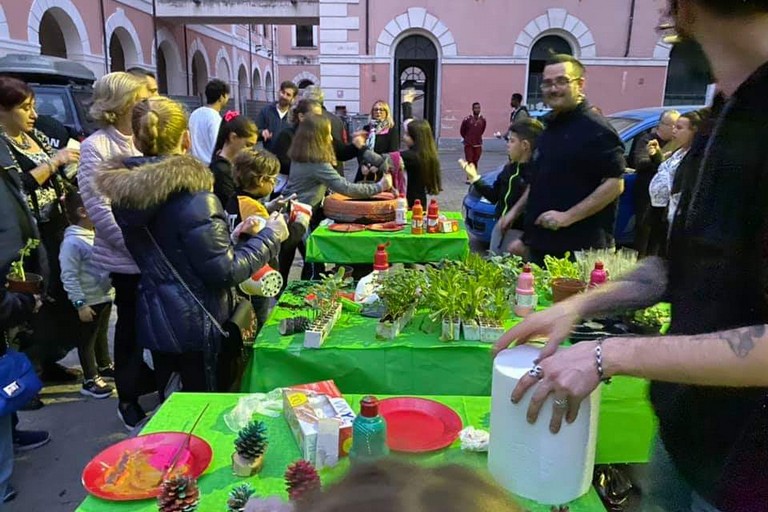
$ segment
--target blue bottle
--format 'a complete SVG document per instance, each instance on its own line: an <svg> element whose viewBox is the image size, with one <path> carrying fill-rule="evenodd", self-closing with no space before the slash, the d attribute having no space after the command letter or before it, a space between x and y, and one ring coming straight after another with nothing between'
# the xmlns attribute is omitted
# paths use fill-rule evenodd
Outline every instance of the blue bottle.
<svg viewBox="0 0 768 512"><path fill-rule="evenodd" d="M349 454L351 464L370 462L385 457L390 453L387 443L386 421L379 413L379 400L373 396L365 396L361 401L360 413L353 422L352 447Z"/></svg>

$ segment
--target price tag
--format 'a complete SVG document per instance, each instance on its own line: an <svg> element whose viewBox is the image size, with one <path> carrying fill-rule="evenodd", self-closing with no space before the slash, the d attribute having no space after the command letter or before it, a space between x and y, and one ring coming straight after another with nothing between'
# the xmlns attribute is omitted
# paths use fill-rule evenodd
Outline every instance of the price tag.
<svg viewBox="0 0 768 512"><path fill-rule="evenodd" d="M308 400L306 395L302 393L295 393L288 396L289 404L293 407L297 407L307 403Z"/></svg>

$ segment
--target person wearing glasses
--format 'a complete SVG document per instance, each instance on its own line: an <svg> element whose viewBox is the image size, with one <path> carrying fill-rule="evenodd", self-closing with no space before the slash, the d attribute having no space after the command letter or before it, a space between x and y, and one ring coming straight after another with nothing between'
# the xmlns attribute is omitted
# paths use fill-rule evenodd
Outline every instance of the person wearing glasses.
<svg viewBox="0 0 768 512"><path fill-rule="evenodd" d="M525 229L524 242L529 248L531 261L542 265L545 254L561 258L567 253L583 249L613 247L613 232L616 216L617 200L623 190L624 146L619 136L604 117L594 112L584 95L585 69L581 62L569 55L555 54L545 65L541 87L545 101L553 110L545 119L546 129L539 139L532 161L532 180L525 215Z"/></svg>
<svg viewBox="0 0 768 512"><path fill-rule="evenodd" d="M766 290L768 275L768 113L768 0L669 0L669 15L680 38L698 41L712 68L713 76L727 101L713 106L714 126L706 138L696 140L690 152L702 158L700 165L678 170L673 190L679 187L680 197L672 220L666 258L645 257L634 271L617 280L560 303L542 313L531 315L497 341L496 350L533 339L549 339L530 375L523 376L510 399L518 403L527 392L533 392L528 418L532 422L544 412L552 432L559 432L563 420L574 422L582 400L612 375L627 375L651 380L650 398L658 419L658 435L652 451L641 511L719 512L768 512L768 297ZM671 303L671 325L667 336L615 337L556 350L580 318L593 318L606 312L649 307L663 299ZM545 411L541 409L549 396L553 397Z"/></svg>
<svg viewBox="0 0 768 512"><path fill-rule="evenodd" d="M650 197L648 190L651 181L662 161L676 149L676 144L673 137L674 129L680 114L677 110L665 110L660 116L658 126L647 134L638 138L627 166L635 169L634 199L635 203L636 227L635 248L642 257L648 255L655 254L650 237L653 226L658 225L658 212L654 212L650 205ZM661 151L655 151L658 147ZM653 148L654 155L651 154Z"/></svg>
<svg viewBox="0 0 768 512"><path fill-rule="evenodd" d="M353 143L358 149L358 160L360 164L354 180L356 183L361 181L372 182L377 182L381 180L384 172L363 163L363 155L367 149L381 155L398 151L400 146L400 136L392 116L391 108L386 102L379 100L374 103L371 110L369 123L353 137Z"/></svg>

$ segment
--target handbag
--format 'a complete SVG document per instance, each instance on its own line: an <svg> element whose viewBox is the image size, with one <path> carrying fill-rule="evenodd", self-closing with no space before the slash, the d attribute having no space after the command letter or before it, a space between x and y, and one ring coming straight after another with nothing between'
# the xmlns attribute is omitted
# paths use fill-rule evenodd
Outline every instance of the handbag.
<svg viewBox="0 0 768 512"><path fill-rule="evenodd" d="M38 377L32 364L26 355L8 348L4 355L0 356L0 417L16 412L38 393L44 386Z"/></svg>
<svg viewBox="0 0 768 512"><path fill-rule="evenodd" d="M256 331L256 312L249 300L239 300L236 305L233 312L228 320L222 326L197 297L167 257L149 229L144 228L153 244L176 279L181 283L183 287L210 320L215 328L228 340L229 344L238 346L242 345L253 346L253 338Z"/></svg>

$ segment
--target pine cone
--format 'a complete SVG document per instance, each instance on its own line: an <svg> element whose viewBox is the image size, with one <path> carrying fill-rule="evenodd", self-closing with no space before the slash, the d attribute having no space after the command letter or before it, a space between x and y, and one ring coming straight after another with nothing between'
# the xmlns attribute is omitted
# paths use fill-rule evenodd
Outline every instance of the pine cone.
<svg viewBox="0 0 768 512"><path fill-rule="evenodd" d="M160 512L192 512L196 511L199 503L199 490L196 479L183 476L175 476L164 481L161 485L161 491L158 497L158 506Z"/></svg>
<svg viewBox="0 0 768 512"><path fill-rule="evenodd" d="M232 489L229 494L229 498L227 502L228 512L244 512L246 504L251 497L256 492L250 484L246 483Z"/></svg>
<svg viewBox="0 0 768 512"><path fill-rule="evenodd" d="M287 491L291 500L297 501L308 495L320 490L321 486L321 482L316 469L310 462L303 460L299 460L289 466L285 474Z"/></svg>
<svg viewBox="0 0 768 512"><path fill-rule="evenodd" d="M264 423L258 420L254 420L243 428L239 433L235 443L235 448L238 454L242 457L249 460L254 460L265 452L268 442L266 432L266 427Z"/></svg>

